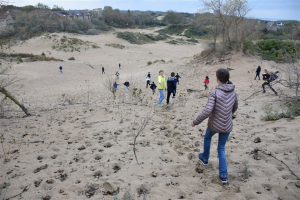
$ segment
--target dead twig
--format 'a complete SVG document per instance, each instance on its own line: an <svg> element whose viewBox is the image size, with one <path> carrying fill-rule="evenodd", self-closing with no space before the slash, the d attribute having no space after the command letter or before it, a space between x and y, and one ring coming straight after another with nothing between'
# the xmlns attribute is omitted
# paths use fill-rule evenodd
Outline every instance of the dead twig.
<svg viewBox="0 0 300 200"><path fill-rule="evenodd" d="M257 153L259 151L265 155L269 156L280 162L286 166L291 173L292 175L296 177L296 179L300 180L300 179L290 168L284 161L280 160L273 155L271 154L273 153L268 153L264 151L259 149L255 149L254 152L255 153L256 152Z"/></svg>

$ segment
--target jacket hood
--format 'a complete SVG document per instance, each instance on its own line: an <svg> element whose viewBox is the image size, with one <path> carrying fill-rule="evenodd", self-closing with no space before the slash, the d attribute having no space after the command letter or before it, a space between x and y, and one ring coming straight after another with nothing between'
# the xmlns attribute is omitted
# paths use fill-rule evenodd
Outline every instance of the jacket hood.
<svg viewBox="0 0 300 200"><path fill-rule="evenodd" d="M235 85L231 84L223 84L219 85L215 88L218 89L222 90L226 92L230 92L234 91L235 87Z"/></svg>

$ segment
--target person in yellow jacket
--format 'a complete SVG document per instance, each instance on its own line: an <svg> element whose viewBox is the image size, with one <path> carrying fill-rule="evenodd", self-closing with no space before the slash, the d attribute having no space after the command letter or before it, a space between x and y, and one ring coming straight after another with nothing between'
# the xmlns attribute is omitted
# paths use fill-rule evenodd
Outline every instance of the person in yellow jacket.
<svg viewBox="0 0 300 200"><path fill-rule="evenodd" d="M157 107L158 106L162 107L163 106L162 101L163 101L165 97L164 90L166 90L166 86L167 88L166 83L165 76L163 75L164 73L164 71L162 70L159 71L158 82L158 90L160 94L159 100L158 103Z"/></svg>

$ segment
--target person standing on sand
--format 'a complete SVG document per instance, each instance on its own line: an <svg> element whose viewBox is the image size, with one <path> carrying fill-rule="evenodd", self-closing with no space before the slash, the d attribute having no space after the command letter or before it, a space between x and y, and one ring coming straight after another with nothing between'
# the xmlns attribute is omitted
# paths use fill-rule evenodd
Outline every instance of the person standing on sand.
<svg viewBox="0 0 300 200"><path fill-rule="evenodd" d="M148 88L148 85L152 85L150 83L151 80L147 75L146 80L146 88Z"/></svg>
<svg viewBox="0 0 300 200"><path fill-rule="evenodd" d="M130 85L128 81L127 80L124 84L126 88L127 93L128 92L128 88Z"/></svg>
<svg viewBox="0 0 300 200"><path fill-rule="evenodd" d="M157 87L153 81L151 85L150 84L150 89L152 89L153 95L155 94L155 90Z"/></svg>
<svg viewBox="0 0 300 200"><path fill-rule="evenodd" d="M204 87L205 85L205 90L208 89L209 79L209 77L207 75L204 82L205 83Z"/></svg>
<svg viewBox="0 0 300 200"><path fill-rule="evenodd" d="M177 80L178 86L179 84L179 78L181 78L178 74L177 72L177 76L176 74L175 79Z"/></svg>
<svg viewBox="0 0 300 200"><path fill-rule="evenodd" d="M147 77L149 77L151 82L151 76L150 72L149 71Z"/></svg>
<svg viewBox="0 0 300 200"><path fill-rule="evenodd" d="M121 65L119 62L119 70L121 66Z"/></svg>
<svg viewBox="0 0 300 200"><path fill-rule="evenodd" d="M163 101L165 97L164 92L165 89L166 91L166 82L164 74L163 76L164 72L165 71L161 70L159 71L158 82L158 90L160 94L160 95L159 99L158 104L157 106L161 107L163 106L162 101Z"/></svg>
<svg viewBox="0 0 300 200"><path fill-rule="evenodd" d="M63 69L61 65L59 68L59 69L62 74L62 69Z"/></svg>
<svg viewBox="0 0 300 200"><path fill-rule="evenodd" d="M260 81L260 76L261 68L259 65L256 71L256 73L255 80L256 80L257 76Z"/></svg>
<svg viewBox="0 0 300 200"><path fill-rule="evenodd" d="M274 92L276 96L278 95L276 91L271 87L270 82L271 82L277 79L279 77L276 75L279 71L274 72L270 70L267 68L263 71L266 72L262 74L263 78L264 82L265 81L262 85L263 91L263 93L267 92L265 91L265 87L266 85L270 87L270 89Z"/></svg>
<svg viewBox="0 0 300 200"><path fill-rule="evenodd" d="M170 76L167 80L167 106L169 106L169 100L172 93L173 93L173 99L175 99L175 94L177 82L175 78L175 74L173 71L171 74L171 78Z"/></svg>
<svg viewBox="0 0 300 200"><path fill-rule="evenodd" d="M105 70L103 66L102 69L102 74L105 74Z"/></svg>
<svg viewBox="0 0 300 200"><path fill-rule="evenodd" d="M120 75L118 71L117 71L115 75L116 75L117 79L119 79L119 75Z"/></svg>
<svg viewBox="0 0 300 200"><path fill-rule="evenodd" d="M228 70L223 68L219 68L216 73L216 77L218 85L215 89L210 92L207 104L203 111L191 122L191 126L194 127L209 117L205 136L204 137L204 152L199 154L199 159L203 165L208 165L208 161L210 156L210 152L211 140L214 134L219 132L218 137L218 144L219 170L219 176L222 182L223 183L227 183L227 174L228 176L227 167L225 149L225 145L228 138L233 127L232 118L233 120L233 113L237 110L238 106L238 101L237 96L235 90L235 86L229 80L230 75Z"/></svg>

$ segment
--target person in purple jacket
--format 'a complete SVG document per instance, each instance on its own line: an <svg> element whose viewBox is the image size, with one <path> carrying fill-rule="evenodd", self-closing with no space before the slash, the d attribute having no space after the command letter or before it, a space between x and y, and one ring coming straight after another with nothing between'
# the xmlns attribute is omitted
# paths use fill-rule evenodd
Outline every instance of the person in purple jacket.
<svg viewBox="0 0 300 200"><path fill-rule="evenodd" d="M230 75L227 69L220 68L216 73L216 78L218 85L215 89L210 92L207 104L203 111L191 122L191 126L194 127L209 117L205 136L204 137L204 152L199 154L199 159L203 165L208 165L208 162L210 154L211 138L218 132L218 144L219 170L219 176L222 182L223 183L227 183L227 174L228 176L227 167L225 149L225 145L228 138L233 127L232 121L233 117L233 113L237 110L238 106L238 101L237 96L235 90L235 86L229 80Z"/></svg>

